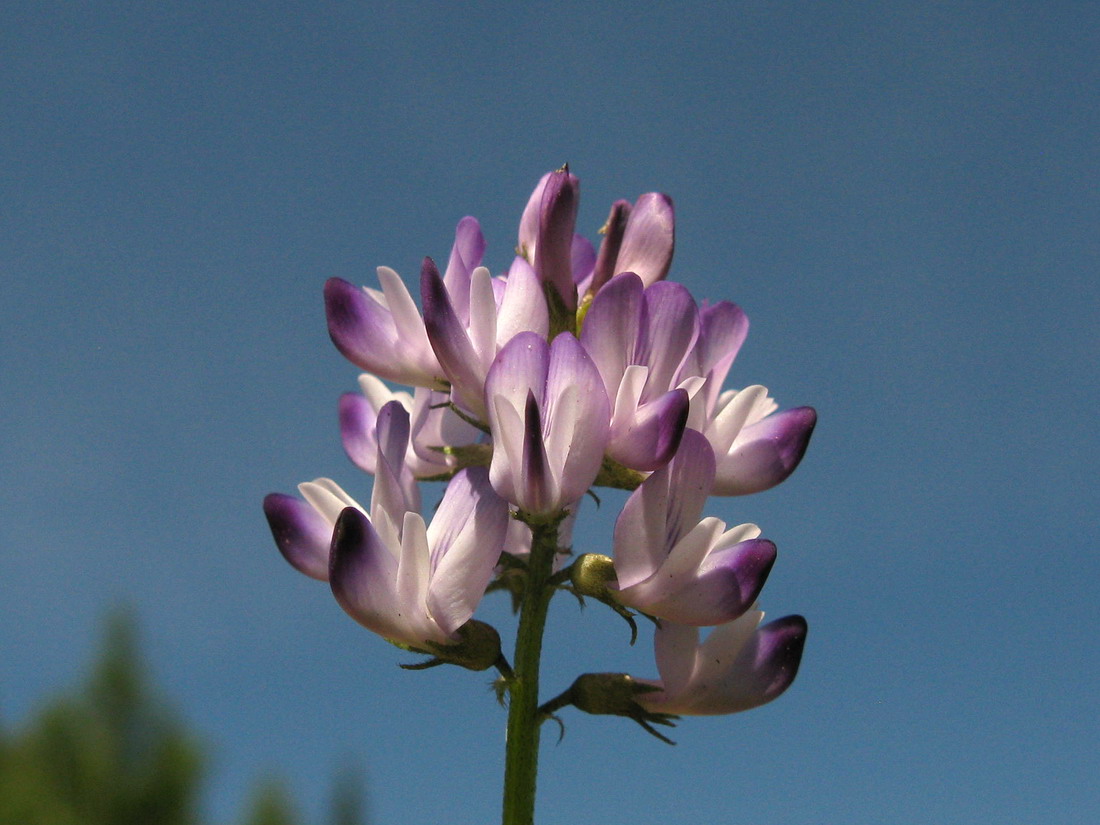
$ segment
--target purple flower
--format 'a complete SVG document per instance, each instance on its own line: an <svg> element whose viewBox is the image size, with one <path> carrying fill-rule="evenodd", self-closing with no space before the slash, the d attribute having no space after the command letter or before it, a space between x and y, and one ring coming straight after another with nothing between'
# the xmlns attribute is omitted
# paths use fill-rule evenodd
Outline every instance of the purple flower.
<svg viewBox="0 0 1100 825"><path fill-rule="evenodd" d="M615 275L625 272L636 273L647 286L665 278L670 267L675 245L675 226L673 205L669 196L659 193L648 193L639 197L633 207L625 200L615 201L604 228L604 238L597 257L592 279L585 287L587 292L596 293Z"/></svg>
<svg viewBox="0 0 1100 825"><path fill-rule="evenodd" d="M335 523L345 509L354 509L362 513L365 509L330 479L321 478L298 486L304 500L278 493L269 494L264 501L264 511L277 546L290 564L306 575L323 581L329 578L330 547ZM419 490L409 468L404 462L409 440L409 415L398 400L386 404L379 412L372 441L376 446L375 478L371 502L371 517L377 530L391 540L398 534L406 511L419 511L420 503Z"/></svg>
<svg viewBox="0 0 1100 825"><path fill-rule="evenodd" d="M689 625L716 625L736 619L754 604L776 559L775 544L760 538L757 526L746 524L727 530L724 521L711 517L699 520L714 480L715 466L714 454L705 438L695 430L686 431L678 452L666 466L650 475L631 495L618 518L614 534L615 571L619 587L610 591L621 603L657 617Z"/></svg>
<svg viewBox="0 0 1100 825"><path fill-rule="evenodd" d="M658 687L659 691L638 693L636 702L651 713L686 715L715 715L744 711L772 701L788 688L797 675L807 632L807 624L801 616L787 616L760 627L764 613L754 608L732 622L717 627L701 642L698 628L663 621L655 633L655 651L660 681L637 680Z"/></svg>
<svg viewBox="0 0 1100 825"><path fill-rule="evenodd" d="M396 272L387 267L378 267L378 276L382 289L359 288L339 278L329 279L325 286L325 305L330 337L341 353L356 365L382 378L409 385L445 389L442 370L430 345L423 321L412 297ZM480 261L484 250L484 240L476 220L468 217L459 222L445 280L459 294Z"/></svg>
<svg viewBox="0 0 1100 825"><path fill-rule="evenodd" d="M536 333L521 332L503 347L489 371L484 388L494 449L489 477L498 493L523 511L534 514L552 514L570 506L582 496L594 480L600 468L609 435L609 405L600 375L588 354L573 336L562 332L550 345Z"/></svg>
<svg viewBox="0 0 1100 825"><path fill-rule="evenodd" d="M698 426L710 441L717 458L717 471L713 495L743 495L767 490L785 480L797 467L804 455L816 423L816 412L811 407L799 407L776 413L778 405L768 396L766 387L755 385L739 391L732 390L719 394L711 411L699 410L699 421L695 408L689 415L688 426Z"/></svg>
<svg viewBox="0 0 1100 825"><path fill-rule="evenodd" d="M338 518L332 542L330 583L337 601L356 621L389 640L422 649L456 643L460 630L471 618L488 585L501 552L509 520L507 504L490 488L486 468L472 468L459 472L450 483L429 526L418 513L406 512L396 534L387 535L358 509L347 507Z"/></svg>
<svg viewBox="0 0 1100 825"><path fill-rule="evenodd" d="M443 453L439 448L446 446L470 445L478 441L480 432L445 406L446 396L442 393L417 386L413 394L391 390L375 376L364 373L359 378L361 394L347 393L341 397L339 405L340 429L345 450L351 460L361 469L372 474L376 472L378 448L375 432L378 413L389 401L398 401L411 417L411 433L405 460L413 478L428 478L444 474L454 469L457 463L454 457Z"/></svg>
<svg viewBox="0 0 1100 825"><path fill-rule="evenodd" d="M682 285L662 281L647 288L636 274L626 273L614 277L595 297L586 316L580 339L596 364L613 405L608 456L633 470L652 471L665 464L676 450L687 419L690 394L682 386L696 387L701 382L683 382L682 368L698 337L700 324L698 311L691 295Z"/></svg>
<svg viewBox="0 0 1100 825"><path fill-rule="evenodd" d="M544 295L533 269L522 260L513 266L506 279L492 279L487 268L479 267L464 281L448 287L430 258L424 260L421 277L421 290L427 334L456 401L482 421L486 418L484 386L487 373L500 348L519 332L532 331L545 338L549 328L549 317Z"/></svg>
<svg viewBox="0 0 1100 825"><path fill-rule="evenodd" d="M521 254L532 264L540 282L553 285L568 310L576 309L576 288L573 275L573 256L574 232L579 201L579 180L564 168L543 176L533 192L521 218L518 243Z"/></svg>
<svg viewBox="0 0 1100 825"><path fill-rule="evenodd" d="M704 433L718 458L714 495L740 495L763 491L782 482L796 469L804 454L816 423L816 412L810 407L800 407L777 413L778 405L768 396L766 388L756 385L740 390L721 391L721 386L748 332L748 321L741 309L728 301L702 308L700 334L676 376L682 387L689 388L691 400L687 426Z"/></svg>

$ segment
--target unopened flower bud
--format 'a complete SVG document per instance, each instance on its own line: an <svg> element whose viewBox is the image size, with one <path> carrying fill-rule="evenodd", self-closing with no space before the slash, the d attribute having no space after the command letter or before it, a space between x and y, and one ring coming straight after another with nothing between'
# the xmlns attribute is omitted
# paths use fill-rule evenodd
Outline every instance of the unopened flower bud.
<svg viewBox="0 0 1100 825"><path fill-rule="evenodd" d="M612 558L605 555L590 553L586 553L577 557L570 570L570 578L574 590L578 595L591 597L607 603L612 598L608 590L608 585L614 585L617 580Z"/></svg>

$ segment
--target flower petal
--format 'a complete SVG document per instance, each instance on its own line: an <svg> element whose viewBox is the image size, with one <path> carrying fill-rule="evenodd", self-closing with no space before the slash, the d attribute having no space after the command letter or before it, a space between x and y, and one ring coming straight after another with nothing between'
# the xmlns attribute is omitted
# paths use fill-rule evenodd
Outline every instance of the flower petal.
<svg viewBox="0 0 1100 825"><path fill-rule="evenodd" d="M672 199L662 193L648 193L639 197L631 211L623 236L615 268L615 273L627 271L636 273L647 286L666 277L670 267L675 243L675 225Z"/></svg>
<svg viewBox="0 0 1100 825"><path fill-rule="evenodd" d="M650 403L640 406L624 428L614 432L607 450L608 456L629 468L645 472L656 470L668 463L680 445L689 413L689 398L686 390L678 389L666 393Z"/></svg>
<svg viewBox="0 0 1100 825"><path fill-rule="evenodd" d="M539 212L538 237L534 257L534 268L541 282L553 285L561 297L566 308L570 310L576 308L576 288L573 281L571 263L573 238L579 200L579 183L576 177L564 169L551 173L543 191Z"/></svg>
<svg viewBox="0 0 1100 825"><path fill-rule="evenodd" d="M353 508L346 508L337 519L332 539L329 578L333 593L341 607L359 623L386 638L417 644L423 640L408 637L407 608L398 602L394 585L397 574L397 559L390 549L385 547L371 523L364 514Z"/></svg>
<svg viewBox="0 0 1100 825"><path fill-rule="evenodd" d="M507 503L497 495L490 485L486 468L476 467L461 471L450 483L428 529L428 542L432 555L432 571L428 597L428 608L433 618L444 633L451 635L473 615L485 592L504 546L504 542L510 522Z"/></svg>
<svg viewBox="0 0 1100 825"><path fill-rule="evenodd" d="M328 557L333 525L307 503L293 496L273 492L264 498L263 509L277 547L288 562L299 571L312 578L324 581L328 580Z"/></svg>
<svg viewBox="0 0 1100 825"><path fill-rule="evenodd" d="M714 490L714 495L743 495L762 491L777 485L792 474L804 455L816 423L816 412L811 407L800 407L774 414L742 429L726 454L719 456L718 468Z"/></svg>

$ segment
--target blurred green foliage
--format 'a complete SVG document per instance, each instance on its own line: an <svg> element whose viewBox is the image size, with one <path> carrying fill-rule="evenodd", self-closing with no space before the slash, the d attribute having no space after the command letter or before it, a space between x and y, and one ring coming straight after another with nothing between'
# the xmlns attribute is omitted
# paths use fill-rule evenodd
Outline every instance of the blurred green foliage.
<svg viewBox="0 0 1100 825"><path fill-rule="evenodd" d="M205 751L198 737L182 723L151 687L141 661L135 623L127 613L117 612L108 619L103 649L80 691L55 699L18 731L0 730L0 825L204 825L200 812ZM254 788L242 821L243 825L299 825L303 822L285 784L271 777ZM328 819L329 825L364 825L365 819L361 775L351 771L336 778Z"/></svg>

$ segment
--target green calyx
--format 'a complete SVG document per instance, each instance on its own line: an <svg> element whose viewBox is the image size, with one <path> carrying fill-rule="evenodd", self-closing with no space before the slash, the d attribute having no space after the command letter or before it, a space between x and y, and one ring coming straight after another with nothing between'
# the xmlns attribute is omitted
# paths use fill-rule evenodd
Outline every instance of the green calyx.
<svg viewBox="0 0 1100 825"><path fill-rule="evenodd" d="M426 669L444 664L452 664L476 671L483 671L491 667L506 668L507 664L503 659L499 635L495 628L483 622L471 619L458 629L458 641L452 644L445 645L428 642L423 649L396 642L391 642L403 649L432 656L429 660L420 663L400 665L403 669L412 670Z"/></svg>

